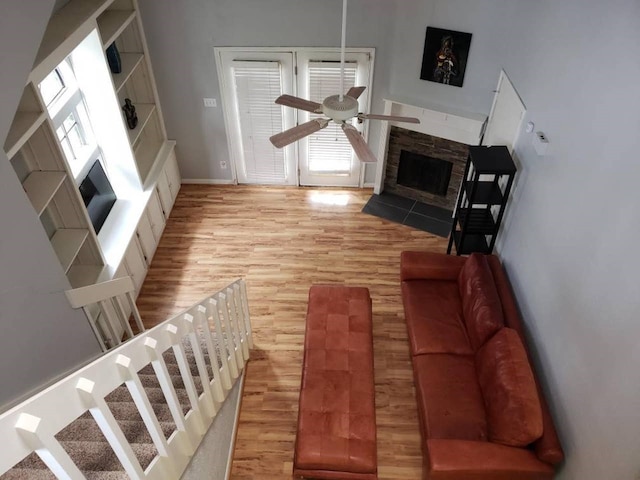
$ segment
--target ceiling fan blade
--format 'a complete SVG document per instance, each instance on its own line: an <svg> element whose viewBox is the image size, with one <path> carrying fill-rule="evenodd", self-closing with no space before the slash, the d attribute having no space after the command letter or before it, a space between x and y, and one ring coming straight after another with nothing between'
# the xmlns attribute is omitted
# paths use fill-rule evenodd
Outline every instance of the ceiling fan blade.
<svg viewBox="0 0 640 480"><path fill-rule="evenodd" d="M297 126L272 136L270 138L271 143L276 147L281 148L318 131L326 127L329 123L329 119L315 119Z"/></svg>
<svg viewBox="0 0 640 480"><path fill-rule="evenodd" d="M342 128L354 151L361 162L369 163L373 163L377 162L377 159L358 130L353 126L343 122Z"/></svg>
<svg viewBox="0 0 640 480"><path fill-rule="evenodd" d="M358 118L362 120L363 119L371 119L392 121L399 122L419 124L420 120L416 118L412 117L392 116L386 115L368 114L364 114L360 113L362 114L358 114Z"/></svg>
<svg viewBox="0 0 640 480"><path fill-rule="evenodd" d="M367 87L362 86L355 86L351 88L350 88L346 95L351 97L357 100Z"/></svg>
<svg viewBox="0 0 640 480"><path fill-rule="evenodd" d="M290 95L285 94L278 97L275 101L276 104L287 106L306 111L313 113L322 113L322 105L318 103Z"/></svg>

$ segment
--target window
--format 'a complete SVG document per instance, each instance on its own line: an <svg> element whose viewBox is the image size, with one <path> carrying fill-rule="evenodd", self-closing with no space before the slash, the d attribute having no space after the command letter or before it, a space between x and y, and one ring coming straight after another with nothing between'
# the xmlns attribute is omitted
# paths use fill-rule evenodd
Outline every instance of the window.
<svg viewBox="0 0 640 480"><path fill-rule="evenodd" d="M58 69L56 68L51 74L46 77L40 85L41 94L47 107L65 90L66 86L63 80L62 75Z"/></svg>
<svg viewBox="0 0 640 480"><path fill-rule="evenodd" d="M328 127L310 136L308 140L308 171L318 174L348 175L352 168L352 162L356 161L351 146L343 132L341 126L332 121ZM320 103L327 97L340 91L340 63L335 61L310 61L308 65L309 87L309 99ZM356 62L349 62L345 65L344 74L344 91L355 86L357 66ZM309 114L309 119L323 118L324 115Z"/></svg>
<svg viewBox="0 0 640 480"><path fill-rule="evenodd" d="M39 88L55 127L57 136L70 168L77 182L82 180L95 160L102 157L101 153L94 137L84 97L79 87L74 74L71 59L67 58L40 83Z"/></svg>

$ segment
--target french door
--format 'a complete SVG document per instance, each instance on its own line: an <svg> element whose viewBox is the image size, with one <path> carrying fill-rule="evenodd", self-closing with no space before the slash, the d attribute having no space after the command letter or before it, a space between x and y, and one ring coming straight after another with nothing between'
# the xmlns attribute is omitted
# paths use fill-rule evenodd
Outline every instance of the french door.
<svg viewBox="0 0 640 480"><path fill-rule="evenodd" d="M328 127L298 141L300 185L339 186L360 186L361 163L355 155L340 125L332 121ZM298 74L297 78L298 96L320 103L328 96L340 93L340 57L338 51L302 51L297 54ZM370 54L349 52L346 56L343 93L353 86L370 86ZM368 87L358 100L361 112L368 111L370 90ZM298 111L298 122L303 123L323 116L302 111ZM354 125L359 131L363 132L363 125L355 121Z"/></svg>
<svg viewBox="0 0 640 480"><path fill-rule="evenodd" d="M273 102L281 94L292 92L294 85L293 52L269 52L231 51L219 51L222 68L223 104L225 109L231 158L239 184L298 185L295 145L290 145L282 149L274 148L268 138L282 130L295 127L295 112L291 109L285 109Z"/></svg>
<svg viewBox="0 0 640 480"><path fill-rule="evenodd" d="M232 163L239 183L333 186L359 186L362 182L361 167L339 125L332 122L328 127L282 149L274 148L268 139L274 134L320 116L286 107L275 105L274 101L281 93L295 95L321 103L325 97L340 93L340 49L294 49L283 51L272 49L217 48L216 52ZM349 49L346 56L344 91L355 85L370 87L373 61L373 49ZM370 92L368 87L359 99L360 111L369 111ZM355 121L355 126L366 136L367 132Z"/></svg>

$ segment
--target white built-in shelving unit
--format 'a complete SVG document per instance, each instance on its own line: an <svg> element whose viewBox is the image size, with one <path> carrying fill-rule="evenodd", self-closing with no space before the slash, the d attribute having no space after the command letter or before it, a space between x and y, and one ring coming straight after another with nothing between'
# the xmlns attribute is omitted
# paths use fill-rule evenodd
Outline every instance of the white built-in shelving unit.
<svg viewBox="0 0 640 480"><path fill-rule="evenodd" d="M180 186L180 175L175 154L175 142L168 140L138 8L137 0L71 0L50 19L29 78L4 145L4 149L37 215L72 288L77 288L124 275L130 275L139 290ZM89 116L99 147L105 170L118 199L98 235L94 229L77 186L83 178L75 178L57 139L53 122L39 91L39 83L70 55L73 62L75 75L86 102ZM119 50L122 67L121 73L111 73L104 52L113 42ZM128 129L122 109L125 98L131 99L139 119L136 129Z"/></svg>

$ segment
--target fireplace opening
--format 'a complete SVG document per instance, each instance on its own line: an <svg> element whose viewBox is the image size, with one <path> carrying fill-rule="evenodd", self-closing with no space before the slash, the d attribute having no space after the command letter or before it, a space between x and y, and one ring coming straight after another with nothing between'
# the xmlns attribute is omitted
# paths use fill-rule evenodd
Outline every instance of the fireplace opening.
<svg viewBox="0 0 640 480"><path fill-rule="evenodd" d="M397 183L406 187L417 189L422 191L441 196L446 196L452 172L453 163L445 160L401 150L398 168L397 179Z"/></svg>

